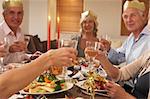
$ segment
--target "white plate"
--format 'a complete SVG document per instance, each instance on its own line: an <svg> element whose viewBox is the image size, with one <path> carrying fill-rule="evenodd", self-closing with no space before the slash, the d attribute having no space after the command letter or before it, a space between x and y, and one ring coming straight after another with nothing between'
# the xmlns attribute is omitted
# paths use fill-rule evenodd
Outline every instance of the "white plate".
<svg viewBox="0 0 150 99"><path fill-rule="evenodd" d="M72 88L73 87L73 83L67 82L66 83L67 88L62 90L52 92L40 93L32 93L26 92L22 90L20 92L21 94L32 95L37 95L41 94L48 95L62 92L66 91Z"/></svg>
<svg viewBox="0 0 150 99"><path fill-rule="evenodd" d="M86 90L86 89L83 85L86 80L82 80L84 81L80 81L75 84L77 86L82 89ZM95 92L106 92L106 90L101 90L95 89Z"/></svg>

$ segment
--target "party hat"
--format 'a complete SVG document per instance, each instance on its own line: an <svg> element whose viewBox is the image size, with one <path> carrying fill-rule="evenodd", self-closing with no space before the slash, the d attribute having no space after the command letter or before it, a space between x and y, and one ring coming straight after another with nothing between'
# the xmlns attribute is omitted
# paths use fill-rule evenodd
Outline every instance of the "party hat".
<svg viewBox="0 0 150 99"><path fill-rule="evenodd" d="M127 1L125 2L123 8L124 8L124 12L127 8L134 8L138 9L142 11L145 11L146 7L145 9L145 5L144 2L141 2L137 0L132 0L134 1Z"/></svg>

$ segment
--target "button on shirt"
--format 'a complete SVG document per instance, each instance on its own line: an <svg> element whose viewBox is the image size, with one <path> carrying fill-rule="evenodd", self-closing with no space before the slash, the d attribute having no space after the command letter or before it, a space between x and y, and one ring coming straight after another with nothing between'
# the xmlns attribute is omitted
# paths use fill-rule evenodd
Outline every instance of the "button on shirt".
<svg viewBox="0 0 150 99"><path fill-rule="evenodd" d="M147 25L142 31L140 34L138 39L136 41L132 32L127 39L120 48L116 49L117 50L112 49L109 51L108 56L109 59L113 64L118 65L121 63L126 62L126 64L128 64L135 60L136 59L140 56L145 52L148 50L150 50L150 31L148 27Z"/></svg>
<svg viewBox="0 0 150 99"><path fill-rule="evenodd" d="M16 34L16 37L13 32L9 27L5 21L3 21L0 25L0 39L1 41L4 37L8 38L8 44L9 46L15 42L18 41L24 41L24 35L25 34L21 33L21 29L19 27ZM16 52L14 53L10 53L5 57L4 62L5 64L15 62L20 62L26 58L28 57L22 52Z"/></svg>

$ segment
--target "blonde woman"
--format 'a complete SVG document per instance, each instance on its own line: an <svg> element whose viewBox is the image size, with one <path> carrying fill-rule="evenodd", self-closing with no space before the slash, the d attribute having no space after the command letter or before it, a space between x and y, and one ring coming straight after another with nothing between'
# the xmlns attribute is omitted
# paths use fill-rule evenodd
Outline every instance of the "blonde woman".
<svg viewBox="0 0 150 99"><path fill-rule="evenodd" d="M80 25L81 23L81 35L82 36L78 37L78 46L77 44L78 56L81 57L85 57L84 52L84 50L86 46L86 41L98 41L97 34L97 30L98 32L97 28L98 24L97 22L97 18L92 11L88 10L90 11L86 11L81 14Z"/></svg>

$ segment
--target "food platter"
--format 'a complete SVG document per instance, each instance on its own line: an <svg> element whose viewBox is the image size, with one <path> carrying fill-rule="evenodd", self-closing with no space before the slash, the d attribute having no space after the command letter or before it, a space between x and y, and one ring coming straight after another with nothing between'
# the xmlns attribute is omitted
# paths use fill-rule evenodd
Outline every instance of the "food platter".
<svg viewBox="0 0 150 99"><path fill-rule="evenodd" d="M82 91L83 93L88 95L92 95L92 93L89 93L91 92L84 87L84 82L87 80L82 80L84 81L79 81L78 83L74 84L81 89L81 93ZM95 90L94 94L104 96L109 97L107 93L107 90L103 89L95 89L94 92Z"/></svg>
<svg viewBox="0 0 150 99"><path fill-rule="evenodd" d="M68 82L64 82L66 83L66 88L58 91L51 92L47 92L43 93L44 92L40 93L41 92L36 93L32 93L26 92L23 90L20 91L20 94L33 95L41 95L39 94L47 95L54 94L66 91L72 88L73 87L73 83Z"/></svg>
<svg viewBox="0 0 150 99"><path fill-rule="evenodd" d="M85 85L83 85L86 80L82 80L84 81L80 81L75 84L75 85L84 90L88 90L83 86ZM106 92L106 90L95 89L95 92Z"/></svg>

